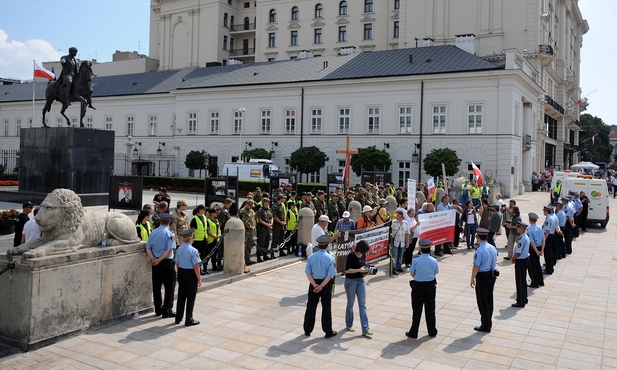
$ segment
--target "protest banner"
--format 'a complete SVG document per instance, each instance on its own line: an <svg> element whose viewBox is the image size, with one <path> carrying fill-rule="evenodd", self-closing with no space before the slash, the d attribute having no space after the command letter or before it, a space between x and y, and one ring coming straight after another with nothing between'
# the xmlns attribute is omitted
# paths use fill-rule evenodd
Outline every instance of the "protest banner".
<svg viewBox="0 0 617 370"><path fill-rule="evenodd" d="M427 202L433 201L434 200L433 197L435 193L436 189L436 188L433 176L427 180L427 184L428 192Z"/></svg>
<svg viewBox="0 0 617 370"><path fill-rule="evenodd" d="M364 239L370 246L370 250L366 255L366 263L374 263L386 259L389 255L389 244L390 222L377 227L369 229L357 230L342 233L338 240L338 246L336 254L336 262L337 272L344 272L347 255L352 252L356 242Z"/></svg>
<svg viewBox="0 0 617 370"><path fill-rule="evenodd" d="M416 189L417 185L415 179L407 179L407 191L408 205L407 210L412 209L416 210Z"/></svg>
<svg viewBox="0 0 617 370"><path fill-rule="evenodd" d="M426 213L418 215L418 220L420 224L419 239L427 239L431 240L432 246L454 241L456 210L448 210L446 211Z"/></svg>

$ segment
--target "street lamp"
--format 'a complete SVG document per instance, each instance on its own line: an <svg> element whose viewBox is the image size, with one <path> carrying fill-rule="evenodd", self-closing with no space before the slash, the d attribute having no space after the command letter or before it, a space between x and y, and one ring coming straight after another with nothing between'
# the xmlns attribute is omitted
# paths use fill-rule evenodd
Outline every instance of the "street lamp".
<svg viewBox="0 0 617 370"><path fill-rule="evenodd" d="M165 142L158 142L159 145L157 151L157 156L162 156L162 151L161 146L165 146Z"/></svg>
<svg viewBox="0 0 617 370"><path fill-rule="evenodd" d="M142 144L141 142L135 142L135 146L133 150L133 155L137 156L139 154L138 147L139 146L143 145Z"/></svg>
<svg viewBox="0 0 617 370"><path fill-rule="evenodd" d="M240 153L239 158L242 159L242 147L241 142L242 144L243 126L244 126L243 123L244 113L246 109L243 107L239 107L241 108L238 108L240 123L240 143L239 147L240 149Z"/></svg>

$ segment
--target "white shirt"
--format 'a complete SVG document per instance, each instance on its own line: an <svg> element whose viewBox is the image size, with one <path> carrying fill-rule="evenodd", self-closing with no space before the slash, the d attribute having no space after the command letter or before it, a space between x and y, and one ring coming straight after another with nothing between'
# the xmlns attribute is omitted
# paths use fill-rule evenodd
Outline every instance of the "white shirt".
<svg viewBox="0 0 617 370"><path fill-rule="evenodd" d="M408 224L404 219L400 222L395 218L392 222L391 230L392 228L393 242L394 246L398 246L405 247L406 235L410 234L410 228Z"/></svg>
<svg viewBox="0 0 617 370"><path fill-rule="evenodd" d="M498 209L501 209L501 206L505 204L503 200L501 198L494 203L498 205L499 205L500 208Z"/></svg>
<svg viewBox="0 0 617 370"><path fill-rule="evenodd" d="M318 246L317 239L319 236L327 234L326 233L326 231L319 224L315 224L312 229L311 232L311 242L313 247L315 248ZM307 250L308 252L308 247Z"/></svg>
<svg viewBox="0 0 617 370"><path fill-rule="evenodd" d="M30 240L40 237L41 233L39 226L36 223L34 219L31 219L24 225L23 234L25 238L25 242L27 242Z"/></svg>

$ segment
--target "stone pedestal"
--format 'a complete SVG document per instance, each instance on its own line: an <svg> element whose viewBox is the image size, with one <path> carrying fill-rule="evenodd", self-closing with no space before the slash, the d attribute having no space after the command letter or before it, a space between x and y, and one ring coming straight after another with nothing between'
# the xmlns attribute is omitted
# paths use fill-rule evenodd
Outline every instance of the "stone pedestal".
<svg viewBox="0 0 617 370"><path fill-rule="evenodd" d="M78 194L109 193L109 177L113 171L114 161L114 131L67 127L60 128L52 127L22 129L20 133L19 191L25 192L48 193L57 188L69 188Z"/></svg>
<svg viewBox="0 0 617 370"><path fill-rule="evenodd" d="M0 268L4 268L14 260L16 267L0 277L0 340L28 351L54 342L65 336L105 322L126 318L135 313L152 310L151 266L145 252L145 243L139 243L123 246L90 248L64 255L27 259L17 256L0 255Z"/></svg>
<svg viewBox="0 0 617 370"><path fill-rule="evenodd" d="M225 225L226 234L224 237L224 274L233 276L242 275L244 272L244 244L245 234L243 222L237 218L231 218Z"/></svg>

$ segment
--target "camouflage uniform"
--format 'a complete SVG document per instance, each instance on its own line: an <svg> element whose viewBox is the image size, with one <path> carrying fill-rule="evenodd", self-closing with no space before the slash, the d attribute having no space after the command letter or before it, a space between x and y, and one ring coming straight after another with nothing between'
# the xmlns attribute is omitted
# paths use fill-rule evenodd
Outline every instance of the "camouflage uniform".
<svg viewBox="0 0 617 370"><path fill-rule="evenodd" d="M257 259L258 263L261 259L261 256L264 256L265 261L269 259L266 253L269 248L270 240L270 228L260 223L259 221L262 221L266 223L270 223L273 218L273 214L272 210L264 205L264 206L257 211L257 217L258 221L257 226ZM273 252L272 255L273 258Z"/></svg>
<svg viewBox="0 0 617 370"><path fill-rule="evenodd" d="M276 249L279 244L283 243L285 236L285 232L286 226L280 224L274 219L272 230L272 249ZM273 206L273 217L286 224L286 212L285 207L282 203L278 202ZM286 254L281 246L280 251L280 256L285 256Z"/></svg>
<svg viewBox="0 0 617 370"><path fill-rule="evenodd" d="M333 232L337 222L339 220L340 216L338 206L338 202L339 201L330 199L327 205L328 213L327 213L331 223L328 224L328 230L332 232Z"/></svg>
<svg viewBox="0 0 617 370"><path fill-rule="evenodd" d="M222 237L221 244L217 252L217 257L220 262L224 257L224 234L225 226L226 222L230 219L231 216L229 211L226 207L222 207L219 214L217 218L218 218L219 223Z"/></svg>
<svg viewBox="0 0 617 370"><path fill-rule="evenodd" d="M316 211L315 216L315 222L316 224L318 220L321 215L328 215L328 210L326 202L326 199L322 200L318 197L314 199L313 198L313 203L315 211Z"/></svg>
<svg viewBox="0 0 617 370"><path fill-rule="evenodd" d="M245 262L247 265L250 264L250 254L253 247L253 234L256 227L256 217L255 213L252 208L245 207L240 210L238 217L243 222L245 230Z"/></svg>
<svg viewBox="0 0 617 370"><path fill-rule="evenodd" d="M175 211L172 215L172 219L169 227L172 232L177 236L189 228L190 219L187 213ZM181 238L176 238L176 243L178 246L182 244L181 242Z"/></svg>

